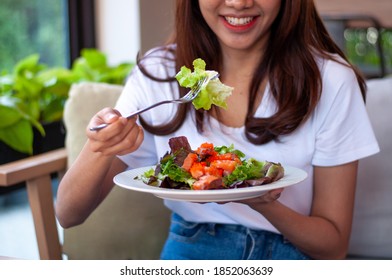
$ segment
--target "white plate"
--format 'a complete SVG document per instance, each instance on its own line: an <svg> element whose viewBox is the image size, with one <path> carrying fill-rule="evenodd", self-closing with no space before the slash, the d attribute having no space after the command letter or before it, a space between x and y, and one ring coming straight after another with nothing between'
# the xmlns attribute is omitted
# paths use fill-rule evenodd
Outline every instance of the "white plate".
<svg viewBox="0 0 392 280"><path fill-rule="evenodd" d="M126 171L119 174L114 177L114 183L121 187L136 191L150 193L158 197L165 199L198 202L213 202L232 201L255 197L262 195L265 192L273 189L286 187L301 182L307 177L307 173L300 169L288 166L284 166L285 173L284 177L277 181L268 184L257 186L233 189L201 190L188 190L168 189L150 186L135 178L151 168L155 168L155 166L149 166Z"/></svg>

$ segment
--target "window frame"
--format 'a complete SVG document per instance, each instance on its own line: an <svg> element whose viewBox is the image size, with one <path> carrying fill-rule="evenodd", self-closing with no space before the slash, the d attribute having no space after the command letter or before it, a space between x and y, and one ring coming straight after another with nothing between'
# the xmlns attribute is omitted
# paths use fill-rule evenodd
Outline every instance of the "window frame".
<svg viewBox="0 0 392 280"><path fill-rule="evenodd" d="M73 61L80 56L80 53L83 48L96 48L96 37L95 14L95 0L66 0L67 4L69 29L68 33L69 39L69 65L72 65Z"/></svg>

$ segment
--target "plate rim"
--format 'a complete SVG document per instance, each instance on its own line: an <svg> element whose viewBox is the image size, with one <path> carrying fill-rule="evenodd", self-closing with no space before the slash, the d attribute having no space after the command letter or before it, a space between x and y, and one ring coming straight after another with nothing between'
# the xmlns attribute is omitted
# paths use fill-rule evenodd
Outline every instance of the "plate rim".
<svg viewBox="0 0 392 280"><path fill-rule="evenodd" d="M189 190L167 189L148 185L139 180L132 178L133 179L128 178L130 183L126 184L120 181L124 177L129 177L131 173L135 175L133 177L155 167L157 165L152 165L126 170L116 175L113 180L116 185L123 188L135 191L153 194L159 198L182 201L205 202L232 201L259 196L264 192L267 191L278 188L283 188L297 184L305 180L308 176L307 172L300 168L289 166L283 166L285 173L284 177L274 182L262 185L243 188L229 189L203 190ZM295 181L291 177L295 171L298 178L295 177ZM136 186L132 186L130 182L136 183ZM236 200L235 196L240 196ZM283 184L288 180L287 184Z"/></svg>

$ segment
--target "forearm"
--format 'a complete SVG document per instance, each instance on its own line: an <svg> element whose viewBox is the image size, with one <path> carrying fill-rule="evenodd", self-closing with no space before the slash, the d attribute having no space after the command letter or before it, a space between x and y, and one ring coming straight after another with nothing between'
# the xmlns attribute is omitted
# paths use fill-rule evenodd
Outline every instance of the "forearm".
<svg viewBox="0 0 392 280"><path fill-rule="evenodd" d="M59 188L57 193L56 212L58 218L62 226L67 227L82 223L91 213L96 207L106 194L105 187L108 183L106 177L108 171L113 161L114 156L104 156L99 153L93 152L90 150L87 143L72 166L70 168L60 182Z"/></svg>
<svg viewBox="0 0 392 280"><path fill-rule="evenodd" d="M283 236L304 253L315 259L339 259L344 258L347 250L348 242L348 237L341 233L338 228L330 221L322 217L302 215L294 211L277 201L269 203L250 206L262 214L281 232Z"/></svg>

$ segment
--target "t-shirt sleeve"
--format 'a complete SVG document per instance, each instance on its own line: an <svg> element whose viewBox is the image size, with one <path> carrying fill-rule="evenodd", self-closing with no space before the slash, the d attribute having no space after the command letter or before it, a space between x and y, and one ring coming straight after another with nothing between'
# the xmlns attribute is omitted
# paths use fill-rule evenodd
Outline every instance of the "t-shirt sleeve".
<svg viewBox="0 0 392 280"><path fill-rule="evenodd" d="M312 162L313 165L324 166L329 166L343 164L357 160L371 155L377 153L379 149L366 109L355 74L349 68L339 65L339 67L333 67L324 73L323 81L323 91L319 105L316 111L317 124L315 151Z"/></svg>

